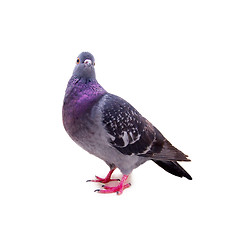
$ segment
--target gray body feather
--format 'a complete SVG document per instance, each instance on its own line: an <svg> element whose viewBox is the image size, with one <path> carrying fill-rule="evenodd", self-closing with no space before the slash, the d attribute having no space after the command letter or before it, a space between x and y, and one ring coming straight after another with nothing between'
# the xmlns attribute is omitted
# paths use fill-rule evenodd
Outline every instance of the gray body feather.
<svg viewBox="0 0 240 240"><path fill-rule="evenodd" d="M63 121L65 129L73 140L80 146L87 151L103 160L112 168L118 167L123 174L130 174L132 170L147 161L152 160L168 172L180 177L184 177L191 179L190 175L175 161L190 161L187 156L177 149L146 119L133 107L127 102L121 98L106 92L96 81L94 67L89 62L94 62L94 58L88 53L88 63L84 65L76 66L72 77L69 82L65 95L63 107ZM80 56L79 62L84 61L83 57Z"/></svg>

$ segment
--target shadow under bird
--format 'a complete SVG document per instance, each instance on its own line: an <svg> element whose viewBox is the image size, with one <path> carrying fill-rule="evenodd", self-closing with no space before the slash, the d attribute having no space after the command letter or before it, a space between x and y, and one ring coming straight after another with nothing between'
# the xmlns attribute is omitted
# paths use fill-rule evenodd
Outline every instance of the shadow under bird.
<svg viewBox="0 0 240 240"><path fill-rule="evenodd" d="M187 156L176 148L161 134L159 130L155 127L145 118L131 105L123 99L115 95L109 93L97 82L95 74L95 60L92 54L87 52L83 52L78 56L72 76L68 82L63 105L63 122L65 129L69 135L77 144L90 153L105 161L110 168L109 172L105 178L96 177L96 179L87 181L96 182L107 183L111 181L116 181L119 179L111 179L111 175L117 167L124 175L116 187L110 187L103 184L102 189L95 190L100 193L114 193L120 194L132 184L125 182L132 170L149 160L151 160L168 172L179 177L185 177L190 180L193 178L179 165L177 161L190 161Z"/></svg>

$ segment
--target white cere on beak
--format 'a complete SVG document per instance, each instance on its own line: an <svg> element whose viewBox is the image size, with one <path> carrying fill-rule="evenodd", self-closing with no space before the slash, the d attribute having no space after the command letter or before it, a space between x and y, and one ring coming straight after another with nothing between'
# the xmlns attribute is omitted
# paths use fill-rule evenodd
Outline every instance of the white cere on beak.
<svg viewBox="0 0 240 240"><path fill-rule="evenodd" d="M88 65L92 65L92 61L90 59L86 59L84 62L84 64Z"/></svg>

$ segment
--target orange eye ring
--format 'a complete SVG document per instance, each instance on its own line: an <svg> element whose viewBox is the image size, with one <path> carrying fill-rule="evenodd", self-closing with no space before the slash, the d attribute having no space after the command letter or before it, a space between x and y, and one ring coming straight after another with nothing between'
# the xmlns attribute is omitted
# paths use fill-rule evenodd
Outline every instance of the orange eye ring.
<svg viewBox="0 0 240 240"><path fill-rule="evenodd" d="M79 64L80 63L80 59L78 58L77 57L76 64Z"/></svg>

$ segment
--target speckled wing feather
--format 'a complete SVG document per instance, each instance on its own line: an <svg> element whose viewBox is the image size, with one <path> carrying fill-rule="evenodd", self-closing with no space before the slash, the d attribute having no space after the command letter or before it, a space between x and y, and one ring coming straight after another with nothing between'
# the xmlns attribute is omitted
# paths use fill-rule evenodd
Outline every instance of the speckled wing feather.
<svg viewBox="0 0 240 240"><path fill-rule="evenodd" d="M190 161L185 154L180 151L171 144L159 131L132 106L127 102L123 99L117 96L111 94L107 94L105 99L105 103L103 109L103 124L109 135L109 140L110 144L123 154L128 155L135 155L143 157L147 157L153 160L172 161Z"/></svg>
<svg viewBox="0 0 240 240"><path fill-rule="evenodd" d="M117 96L111 94L107 94L103 110L103 123L109 135L109 141L111 144L113 146L122 153L126 155L135 155L147 157L151 157L155 153L159 153L162 149L164 141L164 138L158 130L157 132L155 127L143 117L141 115L136 109L127 102L121 98Z"/></svg>

